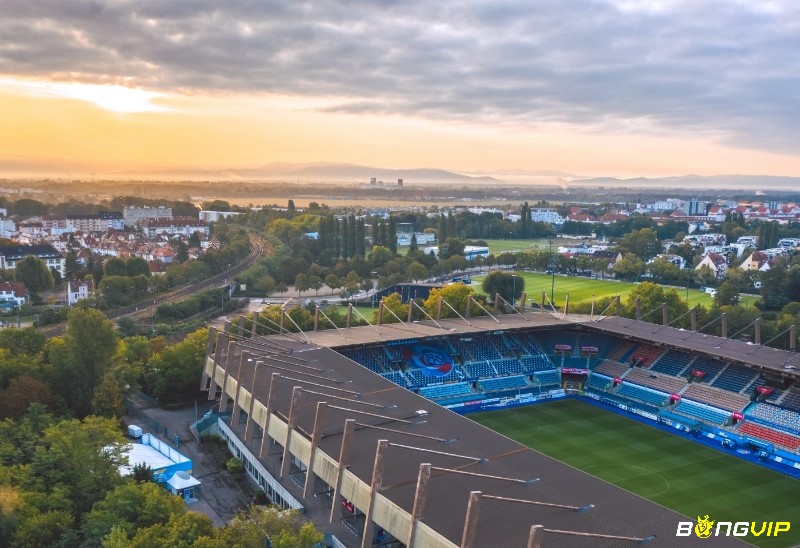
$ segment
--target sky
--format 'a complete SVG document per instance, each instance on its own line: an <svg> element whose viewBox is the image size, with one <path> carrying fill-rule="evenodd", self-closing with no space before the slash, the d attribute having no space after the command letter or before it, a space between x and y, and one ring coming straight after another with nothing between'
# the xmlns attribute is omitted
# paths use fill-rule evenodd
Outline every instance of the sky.
<svg viewBox="0 0 800 548"><path fill-rule="evenodd" d="M740 174L800 175L800 4L794 0L565 0L332 1L208 0L0 0L0 175L28 171L66 173L192 168L252 168L276 162L339 162L393 168L437 167L461 172L494 173L500 170L555 170L581 175L631 177L638 176Z"/></svg>

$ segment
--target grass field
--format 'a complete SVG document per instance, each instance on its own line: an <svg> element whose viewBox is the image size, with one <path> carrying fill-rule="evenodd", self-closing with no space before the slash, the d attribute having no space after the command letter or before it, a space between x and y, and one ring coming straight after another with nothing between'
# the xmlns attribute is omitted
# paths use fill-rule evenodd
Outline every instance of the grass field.
<svg viewBox="0 0 800 548"><path fill-rule="evenodd" d="M683 514L694 520L707 514L714 520L759 522L766 521L791 521L793 526L789 532L771 538L747 536L744 540L765 547L795 546L800 542L800 481L591 405L574 399L501 411L468 415L474 420L529 447L624 489Z"/></svg>
<svg viewBox="0 0 800 548"><path fill-rule="evenodd" d="M554 303L562 306L568 293L572 304L591 300L593 293L597 299L619 294L624 304L627 295L636 287L636 284L611 280L603 280L577 276L565 276L555 275ZM525 280L525 286L528 297L540 302L542 291L546 292L549 298L551 288L552 276L544 273L515 272ZM707 307L713 304L713 296L695 289L689 289L689 306L702 305ZM480 284L483 277L477 276L473 278L476 290L480 290ZM682 298L686 300L686 292L684 288L676 289ZM656 318L651 318L650 321L660 321L660 316ZM602 312L596 309L596 313Z"/></svg>

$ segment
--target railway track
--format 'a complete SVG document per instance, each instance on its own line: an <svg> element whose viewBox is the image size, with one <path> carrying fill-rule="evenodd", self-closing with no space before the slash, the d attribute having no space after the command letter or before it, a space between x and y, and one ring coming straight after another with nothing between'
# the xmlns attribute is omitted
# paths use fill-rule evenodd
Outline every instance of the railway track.
<svg viewBox="0 0 800 548"><path fill-rule="evenodd" d="M153 302L147 301L107 311L106 314L109 319L117 319L122 317L139 318L151 317L159 305L177 302L198 292L220 286L248 268L263 257L270 251L266 242L257 236L250 234L250 253L241 261L227 270L203 281L176 289L167 293L154 296ZM65 329L65 322L42 327L41 332L47 337L61 336Z"/></svg>

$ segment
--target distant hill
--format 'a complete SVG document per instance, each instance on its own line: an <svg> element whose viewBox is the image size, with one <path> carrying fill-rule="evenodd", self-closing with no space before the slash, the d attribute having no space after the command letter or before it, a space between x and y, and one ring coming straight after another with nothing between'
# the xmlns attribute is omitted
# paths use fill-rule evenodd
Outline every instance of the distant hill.
<svg viewBox="0 0 800 548"><path fill-rule="evenodd" d="M413 169L391 169L350 164L329 163L297 164L278 163L267 165L261 168L245 170L228 170L246 178L278 178L287 177L305 179L368 182L373 177L388 183L395 182L399 177L410 183L419 183L441 181L483 182L494 182L498 180L488 176L473 176L465 175L440 169L423 168Z"/></svg>
<svg viewBox="0 0 800 548"><path fill-rule="evenodd" d="M599 186L641 188L659 188L663 189L676 188L682 189L691 188L706 189L777 190L796 190L800 193L800 177L757 175L720 175L710 176L687 175L655 178L639 177L627 179L623 179L612 177L599 177L569 180L569 186Z"/></svg>

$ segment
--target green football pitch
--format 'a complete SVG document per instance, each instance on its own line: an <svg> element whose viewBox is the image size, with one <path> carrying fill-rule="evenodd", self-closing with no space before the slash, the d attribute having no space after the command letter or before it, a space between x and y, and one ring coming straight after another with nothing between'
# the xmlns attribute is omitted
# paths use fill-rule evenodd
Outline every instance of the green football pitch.
<svg viewBox="0 0 800 548"><path fill-rule="evenodd" d="M597 299L619 295L624 304L629 293L635 288L637 284L610 280L602 280L576 276L568 276L556 275L554 278L550 275L542 273L524 272L511 272L525 279L525 287L529 298L540 301L542 292L546 293L549 298L552 287L555 304L562 305L569 293L571 303L585 302L590 301L593 294ZM695 289L688 289L688 306L704 305L709 307L713 302L713 296ZM473 283L478 291L484 276L473 276ZM684 287L676 289L681 298L687 299L687 292ZM595 312L600 313L601 309Z"/></svg>
<svg viewBox="0 0 800 548"><path fill-rule="evenodd" d="M800 481L658 429L575 399L568 399L549 403L498 411L467 415L472 419L531 448L608 482L676 511L696 521L697 516L709 515L711 520L757 522L759 529L762 521L791 521L791 531L771 538L747 536L743 540L764 547L796 546L800 541Z"/></svg>

